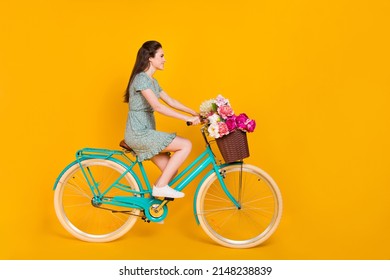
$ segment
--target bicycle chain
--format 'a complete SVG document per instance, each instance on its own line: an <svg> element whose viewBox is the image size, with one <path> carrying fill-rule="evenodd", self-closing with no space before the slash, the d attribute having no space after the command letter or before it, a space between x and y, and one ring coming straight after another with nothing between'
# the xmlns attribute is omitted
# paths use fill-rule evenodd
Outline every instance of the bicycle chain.
<svg viewBox="0 0 390 280"><path fill-rule="evenodd" d="M98 206L93 206L95 207L103 210L107 210L112 212L113 213L121 213L134 216L143 218L146 216L142 215L137 215L132 213L132 211L126 210L122 211L116 210L109 208ZM144 212L142 211L141 211L142 213Z"/></svg>

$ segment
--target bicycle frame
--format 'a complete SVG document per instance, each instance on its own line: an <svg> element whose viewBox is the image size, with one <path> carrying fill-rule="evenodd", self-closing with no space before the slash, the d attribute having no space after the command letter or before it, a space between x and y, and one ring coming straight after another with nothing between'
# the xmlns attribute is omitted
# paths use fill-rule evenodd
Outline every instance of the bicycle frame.
<svg viewBox="0 0 390 280"><path fill-rule="evenodd" d="M76 154L76 161L72 163L61 173L56 181L54 189L56 188L59 179L65 171L76 163L79 164L92 192L94 195L94 202L144 210L145 215L149 220L156 221L163 220L167 214L167 210L161 217L157 218L150 216L147 210L154 205L161 205L166 211L166 205L170 200L163 201L152 196L146 198L144 194L151 194L152 188L142 162L138 161L138 156L134 162L123 151L92 148L85 148L80 150ZM205 150L191 163L182 171L173 178L169 185L171 186L176 185L175 189L181 191L199 175L203 171L210 166L211 168L203 178L197 188L194 197L194 213L196 218L196 222L199 224L195 210L196 200L198 193L200 187L207 177L215 173L220 183L223 190L229 199L234 203L236 207L240 207L239 202L232 196L223 180L220 170L226 166L234 164L243 164L243 162L238 162L218 165L209 143L203 131L202 132L207 145ZM126 169L110 187L101 193L98 187L98 183L94 180L93 175L89 170L83 167L82 162L87 159L103 159L112 161L121 165ZM131 190L118 182L128 173L130 173L140 188L140 191ZM118 196L105 200L104 195L110 191L113 187L137 194L138 196ZM136 165L139 167L144 184L143 185L139 177L133 170Z"/></svg>

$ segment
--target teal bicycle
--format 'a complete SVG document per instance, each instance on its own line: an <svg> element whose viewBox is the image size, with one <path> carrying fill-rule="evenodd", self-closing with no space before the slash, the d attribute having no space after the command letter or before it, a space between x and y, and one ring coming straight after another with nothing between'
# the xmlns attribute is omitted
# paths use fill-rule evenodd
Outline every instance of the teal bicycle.
<svg viewBox="0 0 390 280"><path fill-rule="evenodd" d="M132 228L139 218L147 222L162 222L168 215L168 204L175 199L167 198L158 198L151 196L152 188L143 164L126 144L122 141L120 145L124 150L88 148L77 151L76 160L67 166L57 178L54 188L54 204L57 217L65 229L76 238L89 242L108 242L120 238ZM170 182L170 186L180 191L206 170L206 174L201 180L195 192L193 209L196 221L210 238L221 245L233 248L249 248L261 244L272 235L280 223L282 212L282 199L280 191L274 180L263 170L255 166L240 161L229 163L217 163L204 127L200 130L206 143L205 150Z"/></svg>

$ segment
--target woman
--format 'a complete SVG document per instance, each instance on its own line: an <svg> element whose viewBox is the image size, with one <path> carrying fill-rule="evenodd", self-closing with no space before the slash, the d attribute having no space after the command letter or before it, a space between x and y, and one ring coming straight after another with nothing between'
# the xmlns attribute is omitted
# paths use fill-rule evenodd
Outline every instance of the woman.
<svg viewBox="0 0 390 280"><path fill-rule="evenodd" d="M175 134L157 131L155 123L154 112L160 113L164 115L197 124L200 122L197 112L189 108L170 96L162 90L157 81L153 76L157 70L163 70L165 61L164 54L161 44L155 41L146 41L138 51L136 61L130 77L125 96L124 101L129 103L129 109L125 134L125 141L136 153L140 161L150 159L162 172L161 176L158 178L153 187L152 195L156 197L162 197L179 198L184 197L184 193L180 192L169 187L168 183L174 176L191 151L192 145L190 141ZM160 99L165 102L166 105L160 102ZM168 154L173 151L172 157Z"/></svg>

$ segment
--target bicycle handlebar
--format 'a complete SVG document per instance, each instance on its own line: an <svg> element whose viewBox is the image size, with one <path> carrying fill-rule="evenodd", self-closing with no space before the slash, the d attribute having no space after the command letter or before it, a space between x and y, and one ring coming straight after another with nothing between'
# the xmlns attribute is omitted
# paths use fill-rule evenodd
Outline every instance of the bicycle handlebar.
<svg viewBox="0 0 390 280"><path fill-rule="evenodd" d="M208 123L208 122L207 118L201 117L199 117L200 121L200 124L204 124ZM188 121L186 122L187 126L190 126L194 124L190 121Z"/></svg>

